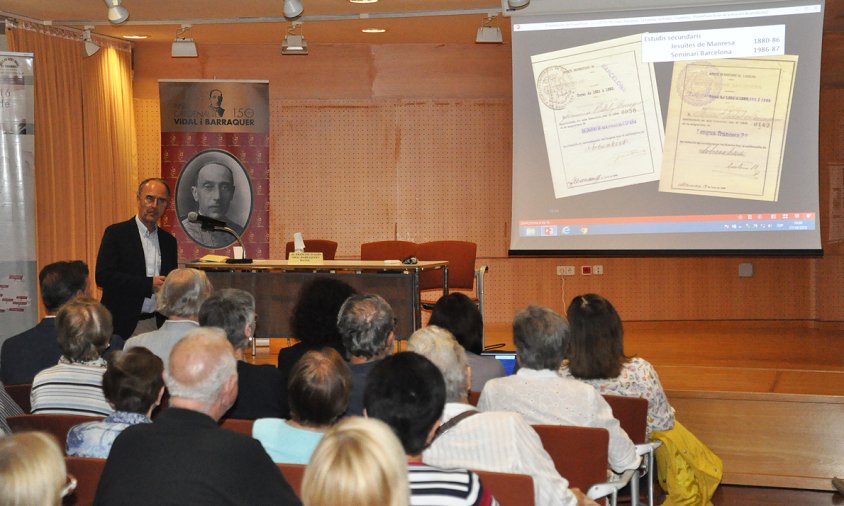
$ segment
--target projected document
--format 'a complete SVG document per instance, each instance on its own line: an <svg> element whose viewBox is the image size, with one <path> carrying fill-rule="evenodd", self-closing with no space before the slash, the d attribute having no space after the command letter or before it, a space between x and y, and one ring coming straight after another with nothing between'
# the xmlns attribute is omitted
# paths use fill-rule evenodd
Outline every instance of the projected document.
<svg viewBox="0 0 844 506"><path fill-rule="evenodd" d="M662 118L652 64L641 60L641 35L635 35L538 55L531 58L555 197L560 198L641 183L659 180L663 138Z"/></svg>
<svg viewBox="0 0 844 506"><path fill-rule="evenodd" d="M783 154L797 59L797 55L784 55L770 58L751 58L674 63L667 122L666 141L659 191L756 200L777 201L780 187Z"/></svg>

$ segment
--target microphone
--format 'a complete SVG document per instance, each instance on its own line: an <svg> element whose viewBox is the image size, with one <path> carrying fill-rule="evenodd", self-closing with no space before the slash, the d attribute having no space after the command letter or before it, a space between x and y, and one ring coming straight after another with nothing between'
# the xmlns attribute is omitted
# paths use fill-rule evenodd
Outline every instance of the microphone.
<svg viewBox="0 0 844 506"><path fill-rule="evenodd" d="M305 246L302 234L299 231L294 234L294 252L304 252Z"/></svg>
<svg viewBox="0 0 844 506"><path fill-rule="evenodd" d="M202 228L207 230L212 229L219 227L226 227L227 223L226 222L202 215L194 211L189 212L187 217L189 222L202 224Z"/></svg>

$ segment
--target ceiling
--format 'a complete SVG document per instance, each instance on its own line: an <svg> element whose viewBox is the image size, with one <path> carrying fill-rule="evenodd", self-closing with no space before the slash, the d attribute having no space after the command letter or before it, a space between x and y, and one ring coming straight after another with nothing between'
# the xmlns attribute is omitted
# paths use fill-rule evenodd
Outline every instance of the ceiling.
<svg viewBox="0 0 844 506"><path fill-rule="evenodd" d="M204 43L250 44L261 43L279 43L290 24L282 15L283 0L123 0L123 4L130 12L129 20L121 25L110 25L106 18L106 6L102 0L0 0L0 15L23 18L81 29L85 25L93 25L95 33L116 37L132 34L149 35L148 39L134 42L139 45L152 42L171 42L182 23L192 23L191 35L200 47ZM502 0L381 0L376 3L354 4L347 0L302 0L304 12L300 19L304 23L300 30L311 44L318 43L473 43L478 28L488 13L502 13ZM844 32L844 0L826 0L824 31ZM499 15L491 24L502 28L505 42L509 41L509 18ZM363 33L361 29L370 27L386 28L387 32L378 34ZM572 1L572 10L587 6L591 8L595 3ZM607 0L616 7L630 5L630 0ZM673 4L700 0L674 0ZM562 0L552 0L558 5Z"/></svg>

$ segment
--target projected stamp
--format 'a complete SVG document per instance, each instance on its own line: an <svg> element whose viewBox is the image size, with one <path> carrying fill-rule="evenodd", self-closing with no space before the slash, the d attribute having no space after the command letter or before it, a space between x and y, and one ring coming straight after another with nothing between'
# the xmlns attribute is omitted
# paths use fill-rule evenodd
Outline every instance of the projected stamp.
<svg viewBox="0 0 844 506"><path fill-rule="evenodd" d="M699 62L694 64L685 66L680 73L674 85L684 101L695 106L703 106L711 103L717 99L722 87L722 77L718 68L705 62Z"/></svg>
<svg viewBox="0 0 844 506"><path fill-rule="evenodd" d="M738 58L704 62L675 62L667 117L665 151L661 171L659 190L665 192L765 201L778 200L786 136L798 57L792 54L773 57Z"/></svg>
<svg viewBox="0 0 844 506"><path fill-rule="evenodd" d="M635 35L533 56L531 60L555 197L560 198L659 180L663 137L662 118L653 65L641 59L641 35Z"/></svg>
<svg viewBox="0 0 844 506"><path fill-rule="evenodd" d="M571 81L568 75L569 71L561 66L553 66L544 69L539 75L537 79L536 86L538 97L546 107L555 110L563 110L566 106L571 101L574 94Z"/></svg>

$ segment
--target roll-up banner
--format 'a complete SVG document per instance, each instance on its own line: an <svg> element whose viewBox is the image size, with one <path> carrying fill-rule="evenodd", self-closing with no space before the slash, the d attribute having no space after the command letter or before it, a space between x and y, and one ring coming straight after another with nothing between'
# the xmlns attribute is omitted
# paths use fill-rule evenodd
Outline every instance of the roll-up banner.
<svg viewBox="0 0 844 506"><path fill-rule="evenodd" d="M34 95L33 54L0 52L0 239L0 326L0 342L35 325L38 316L37 291L35 214Z"/></svg>
<svg viewBox="0 0 844 506"><path fill-rule="evenodd" d="M269 89L267 81L161 80L159 84L161 120L161 176L173 189L172 204L162 218L161 225L178 239L180 260L192 260L210 254L234 257L233 246L239 245L234 234L219 229L207 230L202 227L203 217L218 221L242 237L247 258L266 259L269 252Z"/></svg>

